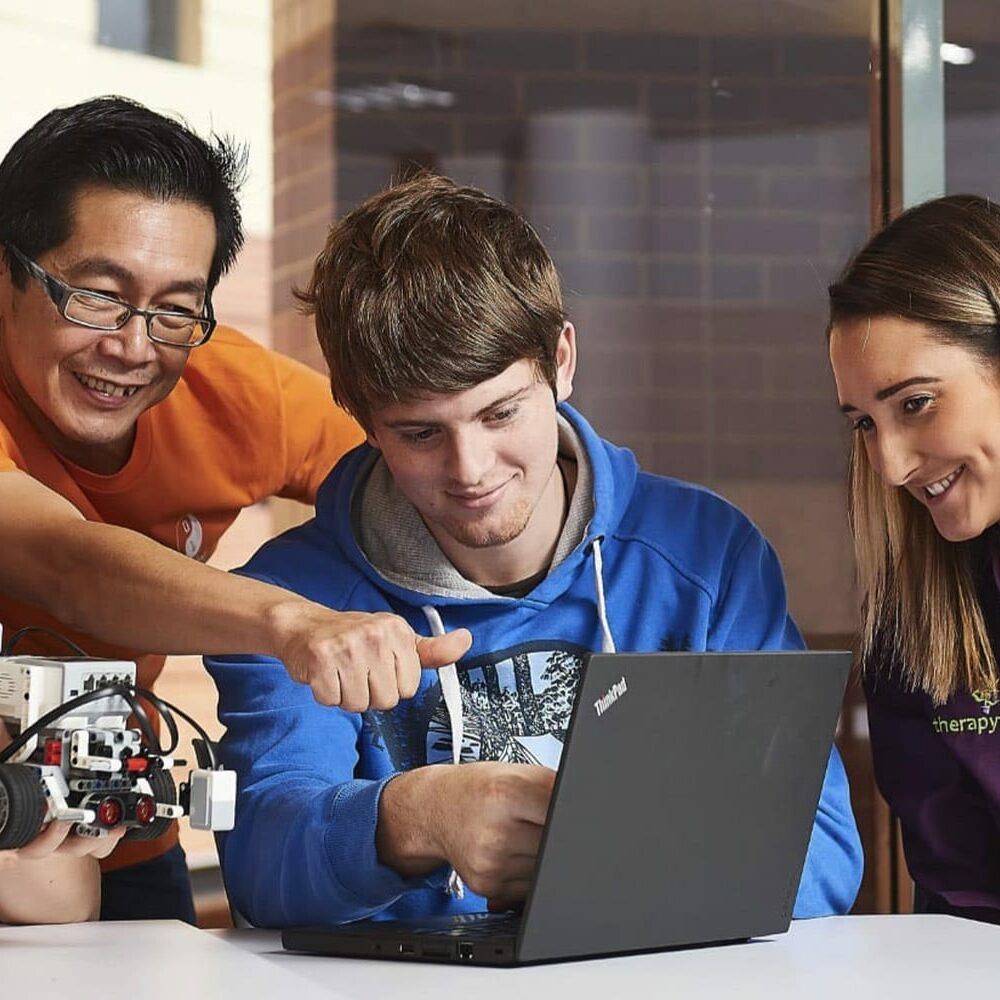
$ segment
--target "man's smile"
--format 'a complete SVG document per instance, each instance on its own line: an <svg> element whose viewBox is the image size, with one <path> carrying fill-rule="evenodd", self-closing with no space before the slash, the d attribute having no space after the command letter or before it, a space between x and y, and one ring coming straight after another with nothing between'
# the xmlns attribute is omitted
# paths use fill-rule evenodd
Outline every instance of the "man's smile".
<svg viewBox="0 0 1000 1000"><path fill-rule="evenodd" d="M465 491L457 491L449 490L445 492L449 498L461 506L470 509L479 509L491 506L499 499L501 493L511 480L511 478L487 490Z"/></svg>
<svg viewBox="0 0 1000 1000"><path fill-rule="evenodd" d="M73 376L85 387L109 398L131 397L148 383L121 383L73 371Z"/></svg>

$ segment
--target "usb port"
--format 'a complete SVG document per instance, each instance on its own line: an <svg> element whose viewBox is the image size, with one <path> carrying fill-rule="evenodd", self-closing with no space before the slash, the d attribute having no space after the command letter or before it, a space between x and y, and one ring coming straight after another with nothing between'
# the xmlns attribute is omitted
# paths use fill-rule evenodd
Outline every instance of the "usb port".
<svg viewBox="0 0 1000 1000"><path fill-rule="evenodd" d="M401 943L398 947L398 951L400 955L411 956L415 954L415 947L410 944L405 944Z"/></svg>
<svg viewBox="0 0 1000 1000"><path fill-rule="evenodd" d="M458 948L458 955L461 960L472 960L473 956L473 945L470 943L459 943Z"/></svg>

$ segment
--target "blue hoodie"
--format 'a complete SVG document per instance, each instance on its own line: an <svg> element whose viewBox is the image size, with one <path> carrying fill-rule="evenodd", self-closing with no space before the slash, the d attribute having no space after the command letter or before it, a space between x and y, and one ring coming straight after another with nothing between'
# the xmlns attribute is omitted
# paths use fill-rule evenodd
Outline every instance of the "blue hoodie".
<svg viewBox="0 0 1000 1000"><path fill-rule="evenodd" d="M461 899L447 892L448 868L410 880L379 862L374 841L382 787L400 771L453 759L452 734L458 737L461 759L522 761L557 766L580 666L590 650L616 648L621 651L800 649L803 641L788 614L780 566L770 545L739 510L703 488L640 472L632 453L601 440L581 416L565 404L559 409L587 473L576 486L593 491L581 539L524 598L499 597L470 584L468 593L451 593L446 585L415 590L373 567L359 543L351 514L377 456L365 445L342 458L319 492L315 519L263 546L241 573L281 586L334 609L398 613L423 635L437 612L447 628L467 627L474 643L459 665L461 720L448 711L437 672L425 670L417 696L388 712L350 713L317 705L308 687L292 682L280 662L262 657L218 657L205 660L219 690L219 716L228 730L221 744L224 763L238 772L240 788L236 828L219 839L226 888L235 907L258 926L329 924L370 917L395 918L485 910L485 900L468 891ZM861 883L862 855L842 762L832 749L794 911L795 918L847 912Z"/></svg>

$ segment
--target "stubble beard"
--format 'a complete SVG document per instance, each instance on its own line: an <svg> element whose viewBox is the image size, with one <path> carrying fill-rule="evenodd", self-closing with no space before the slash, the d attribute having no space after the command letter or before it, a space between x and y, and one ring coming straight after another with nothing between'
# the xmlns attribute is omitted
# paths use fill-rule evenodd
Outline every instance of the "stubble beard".
<svg viewBox="0 0 1000 1000"><path fill-rule="evenodd" d="M519 537L525 530L530 520L533 509L527 498L522 498L495 523L489 515L478 520L469 521L456 518L449 518L442 522L442 527L453 540L468 548L481 549L505 545Z"/></svg>

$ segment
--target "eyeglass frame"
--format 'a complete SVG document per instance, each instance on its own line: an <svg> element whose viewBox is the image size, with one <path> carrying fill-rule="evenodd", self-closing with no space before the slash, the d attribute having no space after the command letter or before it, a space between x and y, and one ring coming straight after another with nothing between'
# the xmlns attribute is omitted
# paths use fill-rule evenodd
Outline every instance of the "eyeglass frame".
<svg viewBox="0 0 1000 1000"><path fill-rule="evenodd" d="M202 346L209 341L217 326L210 297L206 296L204 307L205 315L198 316L171 310L141 309L121 299L106 294L72 286L58 279L35 261L29 258L11 243L6 243L4 248L41 284L50 300L64 320L80 327L107 333L121 331L136 314L144 318L146 337L155 344L189 350ZM77 294L95 298L123 308L127 311L119 324L113 327L99 326L74 319L66 314L66 308L72 296ZM152 321L159 316L169 316L200 321L207 326L207 331L200 341L185 344L160 338L152 334Z"/></svg>

